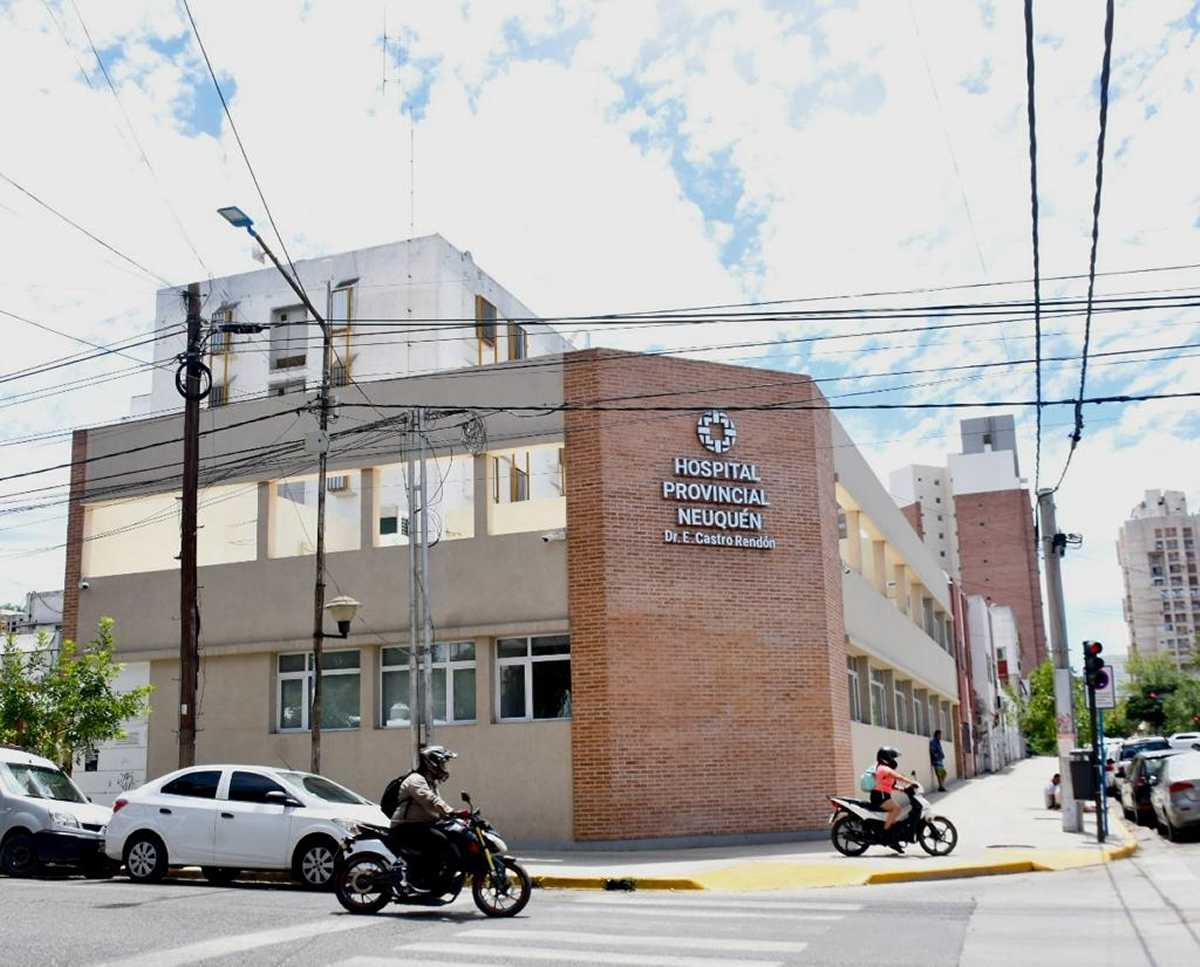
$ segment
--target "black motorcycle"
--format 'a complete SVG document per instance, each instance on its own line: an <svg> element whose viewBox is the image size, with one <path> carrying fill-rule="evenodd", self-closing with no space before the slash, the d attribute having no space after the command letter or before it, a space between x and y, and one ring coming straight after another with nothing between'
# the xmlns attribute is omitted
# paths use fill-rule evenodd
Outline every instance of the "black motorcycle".
<svg viewBox="0 0 1200 967"><path fill-rule="evenodd" d="M508 852L508 846L473 806L468 793L461 794L468 807L468 815L445 818L434 825L447 837L450 847L445 865L427 882L414 882L413 872L427 865L415 850L401 848L398 855L389 844L388 828L360 824L357 831L343 842L335 876L335 891L341 905L351 913L374 914L391 902L404 905L441 906L454 901L470 878L473 899L479 910L489 917L513 917L522 911L530 899L532 885L529 875Z"/></svg>

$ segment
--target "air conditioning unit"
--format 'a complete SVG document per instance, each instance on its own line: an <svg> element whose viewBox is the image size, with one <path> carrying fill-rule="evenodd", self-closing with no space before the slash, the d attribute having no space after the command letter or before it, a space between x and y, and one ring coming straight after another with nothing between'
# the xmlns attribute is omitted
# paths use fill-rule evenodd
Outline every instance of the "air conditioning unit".
<svg viewBox="0 0 1200 967"><path fill-rule="evenodd" d="M346 492L350 492L350 476L344 475L335 475L327 477L326 485L327 487L327 492L333 493Z"/></svg>

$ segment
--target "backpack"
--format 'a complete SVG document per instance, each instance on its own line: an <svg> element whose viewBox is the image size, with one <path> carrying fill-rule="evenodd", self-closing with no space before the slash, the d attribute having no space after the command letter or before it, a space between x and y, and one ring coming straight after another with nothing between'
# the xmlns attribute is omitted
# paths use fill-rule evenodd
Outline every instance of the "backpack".
<svg viewBox="0 0 1200 967"><path fill-rule="evenodd" d="M417 770L410 770L409 772L390 781L385 789L380 801L380 808L390 820L395 812L399 804L401 784Z"/></svg>
<svg viewBox="0 0 1200 967"><path fill-rule="evenodd" d="M861 791L869 793L875 791L876 783L875 770L871 768L864 771L860 777L859 784Z"/></svg>

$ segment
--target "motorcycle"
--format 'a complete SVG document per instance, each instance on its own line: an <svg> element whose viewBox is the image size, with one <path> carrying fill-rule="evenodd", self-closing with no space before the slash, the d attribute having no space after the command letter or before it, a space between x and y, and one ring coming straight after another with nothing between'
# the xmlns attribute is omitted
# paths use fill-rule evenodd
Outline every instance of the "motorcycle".
<svg viewBox="0 0 1200 967"><path fill-rule="evenodd" d="M924 789L918 785L905 788L908 802L902 802L900 818L885 835L883 826L886 815L882 810L873 809L869 801L843 797L829 797L834 810L829 819L833 846L844 856L860 856L872 845L890 846L892 842L917 843L931 856L945 856L950 854L958 843L958 833L952 822L944 817L936 815L930 803L923 795Z"/></svg>
<svg viewBox="0 0 1200 967"><path fill-rule="evenodd" d="M474 901L479 910L489 917L514 917L529 903L532 887L531 878L510 854L505 842L472 804L467 792L461 795L468 808L465 812L442 820L434 825L445 834L451 846L445 867L421 888L409 882L408 872L421 864L417 851L401 848L398 855L389 845L388 828L360 823L355 832L342 842L334 878L337 899L349 913L376 914L391 902L404 905L442 906L455 901L469 877Z"/></svg>

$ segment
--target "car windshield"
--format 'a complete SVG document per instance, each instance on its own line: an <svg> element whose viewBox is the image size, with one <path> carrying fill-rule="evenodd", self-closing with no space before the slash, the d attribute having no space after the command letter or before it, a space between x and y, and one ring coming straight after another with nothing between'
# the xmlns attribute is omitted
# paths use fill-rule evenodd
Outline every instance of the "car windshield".
<svg viewBox="0 0 1200 967"><path fill-rule="evenodd" d="M1 763L0 770L5 778L7 786L22 795L38 798L68 802L81 803L89 801L79 791L68 777L58 769L25 763Z"/></svg>
<svg viewBox="0 0 1200 967"><path fill-rule="evenodd" d="M1159 750L1170 749L1170 745L1168 741L1164 739L1156 739L1137 743L1132 745L1126 745L1122 748L1121 759L1130 759L1140 752L1155 751Z"/></svg>
<svg viewBox="0 0 1200 967"><path fill-rule="evenodd" d="M347 789L321 776L297 772L281 772L277 774L291 785L328 802L359 805L366 804L366 800Z"/></svg>

